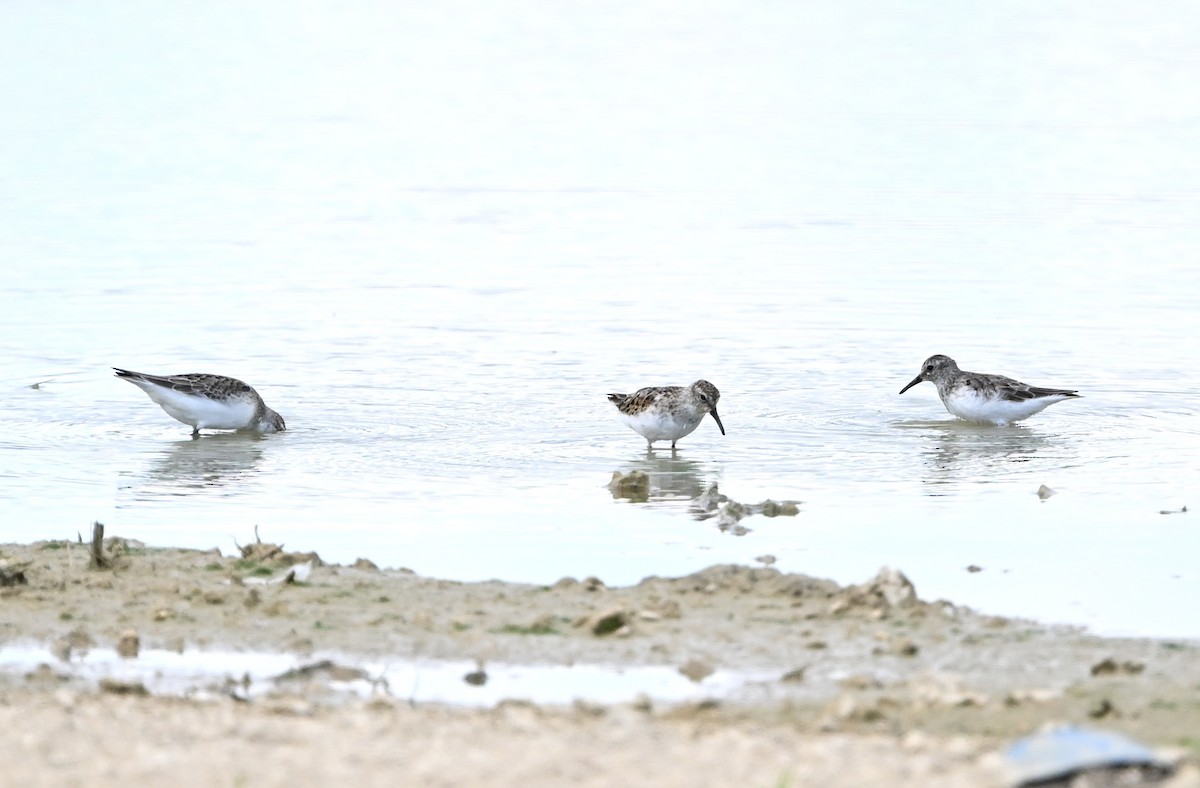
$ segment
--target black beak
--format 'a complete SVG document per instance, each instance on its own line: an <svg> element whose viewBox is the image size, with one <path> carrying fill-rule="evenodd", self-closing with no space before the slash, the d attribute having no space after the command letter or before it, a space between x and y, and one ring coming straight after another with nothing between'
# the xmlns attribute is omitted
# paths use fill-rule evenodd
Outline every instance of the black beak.
<svg viewBox="0 0 1200 788"><path fill-rule="evenodd" d="M709 411L711 415L718 425L721 431L722 435L725 435L725 431L722 423L714 406L714 408Z"/></svg>
<svg viewBox="0 0 1200 788"><path fill-rule="evenodd" d="M909 383L900 390L899 394L902 394L914 386L922 382L924 379L922 375L918 375Z"/></svg>

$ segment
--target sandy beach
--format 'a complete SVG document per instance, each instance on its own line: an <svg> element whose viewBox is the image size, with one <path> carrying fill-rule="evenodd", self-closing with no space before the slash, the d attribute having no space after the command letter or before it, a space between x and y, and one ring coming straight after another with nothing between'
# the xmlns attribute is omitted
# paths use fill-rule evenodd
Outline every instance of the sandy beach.
<svg viewBox="0 0 1200 788"><path fill-rule="evenodd" d="M374 565L367 556L352 566L325 566L316 555L256 542L230 554L158 548L109 537L97 568L87 543L47 541L0 546L0 650L43 648L52 656L34 666L0 672L2 753L21 768L24 784L302 785L352 781L364 785L1001 785L1012 780L1000 752L1013 740L1054 723L1072 723L1118 732L1153 747L1176 765L1171 785L1199 785L1195 763L1200 747L1200 663L1195 642L1099 638L1077 630L980 615L947 601L923 600L901 572L889 569L852 587L761 567L716 566L682 578L649 578L631 587L608 587L601 578L565 578L549 586L450 582ZM463 686L488 684L488 665L665 667L703 689L715 676L742 677L735 687L683 702L667 702L647 691L626 702L580 701L540 705L519 699L469 706L416 702L406 688L371 681L360 663L382 660L471 661ZM231 677L169 693L152 691L150 682L89 678L81 668L89 654L113 651L129 666L154 650L200 655L215 650L293 655L308 667L267 681ZM369 691L338 691L356 680Z"/></svg>

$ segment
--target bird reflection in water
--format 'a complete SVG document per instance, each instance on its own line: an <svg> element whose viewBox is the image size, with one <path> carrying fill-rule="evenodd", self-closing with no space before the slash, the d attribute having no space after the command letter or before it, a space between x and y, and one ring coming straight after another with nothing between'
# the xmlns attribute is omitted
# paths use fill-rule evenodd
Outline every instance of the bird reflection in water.
<svg viewBox="0 0 1200 788"><path fill-rule="evenodd" d="M1022 424L1003 428L960 421L937 421L932 422L907 422L900 427L922 431L925 440L920 449L925 484L939 487L970 482L988 483L1010 475L1030 471L1030 463L1052 465L1055 469L1074 464L1074 451L1063 436L1050 435ZM930 492L931 496L947 494L943 492Z"/></svg>
<svg viewBox="0 0 1200 788"><path fill-rule="evenodd" d="M626 469L614 473L610 488L615 499L624 499L632 502L671 503L691 500L702 494L710 482L704 476L702 464L698 461L683 459L674 452L667 456L659 456L649 451L645 456L631 463Z"/></svg>
<svg viewBox="0 0 1200 788"><path fill-rule="evenodd" d="M223 494L236 494L245 483L258 474L257 466L262 459L267 438L257 434L231 432L206 435L201 438L175 441L157 456L146 473L143 492L150 496L169 495L189 495L198 491L220 489Z"/></svg>

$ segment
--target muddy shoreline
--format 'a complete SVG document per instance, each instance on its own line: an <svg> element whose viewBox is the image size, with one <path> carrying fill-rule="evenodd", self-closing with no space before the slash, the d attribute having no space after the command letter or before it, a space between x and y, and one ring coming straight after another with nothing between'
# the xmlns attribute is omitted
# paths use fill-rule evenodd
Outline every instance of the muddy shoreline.
<svg viewBox="0 0 1200 788"><path fill-rule="evenodd" d="M0 545L0 651L42 646L52 655L34 668L0 671L0 719L19 734L0 746L32 768L35 782L107 784L133 779L200 785L251 780L268 784L354 778L369 784L467 784L612 784L635 776L642 784L799 784L988 785L1006 781L997 752L1008 742L1050 723L1075 723L1120 732L1165 751L1180 764L1172 784L1193 784L1200 741L1200 644L1184 641L1099 638L1071 628L980 615L946 601L923 601L900 572L888 570L851 588L766 567L717 566L680 578L649 578L631 587L607 587L600 578L565 578L549 586L441 581L361 560L352 566L325 566L317 556L254 542L235 555L154 547L111 537L104 542L105 568L94 567L88 545L62 541ZM463 686L488 683L488 665L664 667L698 687L697 698L675 703L646 692L622 703L580 702L537 706L516 698L474 709L420 702L388 685L349 695L328 690L361 672L357 661L469 660ZM234 681L165 697L133 682L88 683L78 669L91 653L115 650L130 664L153 650L201 654L214 649L291 655L319 666L297 681L258 682L253 696ZM703 691L720 675L754 676L730 692Z"/></svg>

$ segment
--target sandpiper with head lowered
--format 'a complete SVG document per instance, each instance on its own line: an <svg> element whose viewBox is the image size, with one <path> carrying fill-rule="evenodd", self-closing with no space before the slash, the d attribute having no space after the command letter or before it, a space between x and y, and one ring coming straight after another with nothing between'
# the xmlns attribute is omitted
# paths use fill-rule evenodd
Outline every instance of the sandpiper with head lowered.
<svg viewBox="0 0 1200 788"><path fill-rule="evenodd" d="M705 380L698 380L690 386L645 387L631 394L609 394L608 399L616 406L623 421L648 441L648 448L652 448L655 441L670 440L672 450L676 448L677 440L693 432L706 415L711 415L724 435L725 431L717 412L717 404L721 394L714 385Z"/></svg>
<svg viewBox="0 0 1200 788"><path fill-rule="evenodd" d="M202 429L251 431L263 433L279 432L285 429L284 418L267 406L254 388L237 379L211 374L196 373L162 376L152 375L114 368L117 377L127 380L140 388L169 415L179 421L192 427L194 437Z"/></svg>
<svg viewBox="0 0 1200 788"><path fill-rule="evenodd" d="M987 422L1002 426L1032 416L1050 405L1066 399L1080 397L1076 390L1056 389L1032 386L1002 375L969 372L961 370L954 360L944 355L933 355L923 363L920 373L909 383L900 390L900 394L924 381L933 382L946 409L955 416L968 421Z"/></svg>

